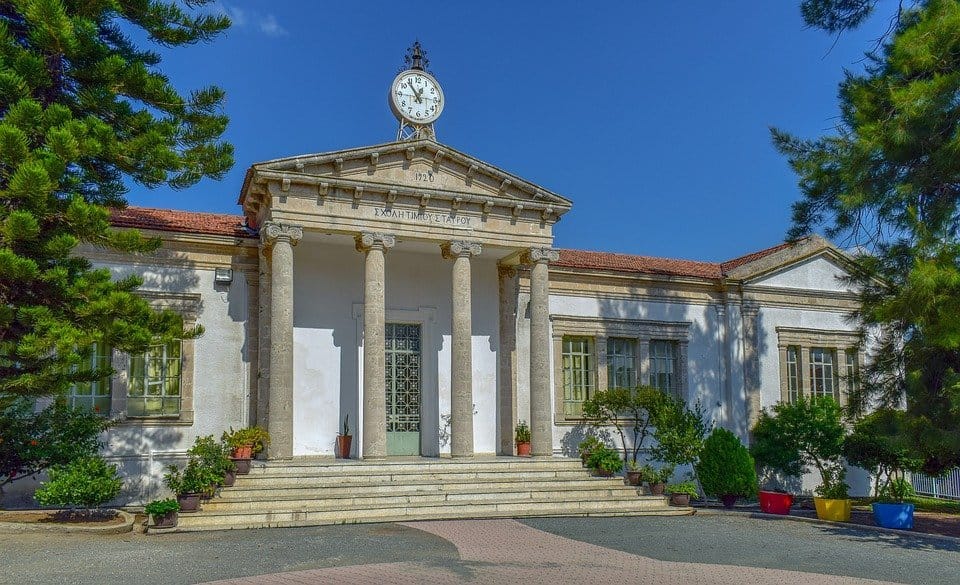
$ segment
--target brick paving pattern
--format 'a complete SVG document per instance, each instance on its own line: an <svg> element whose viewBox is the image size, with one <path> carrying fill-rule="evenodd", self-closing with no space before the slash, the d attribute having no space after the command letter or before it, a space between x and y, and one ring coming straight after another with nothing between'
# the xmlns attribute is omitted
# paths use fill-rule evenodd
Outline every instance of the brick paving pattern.
<svg viewBox="0 0 960 585"><path fill-rule="evenodd" d="M656 560L569 539L537 530L513 520L475 520L461 521L413 522L404 525L441 537L456 546L461 561L454 565L429 565L412 562L377 563L281 573L211 582L210 585L297 585L327 583L370 583L396 585L421 583L450 584L467 582L544 584L571 583L583 584L621 582L654 585L690 584L707 585L805 585L813 582L819 585L846 585L883 583L875 580L773 569Z"/></svg>

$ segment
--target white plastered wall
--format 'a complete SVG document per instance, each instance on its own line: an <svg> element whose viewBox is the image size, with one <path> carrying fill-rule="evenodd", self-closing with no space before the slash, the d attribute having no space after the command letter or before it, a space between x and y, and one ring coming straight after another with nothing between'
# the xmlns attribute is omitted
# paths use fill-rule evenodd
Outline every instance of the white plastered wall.
<svg viewBox="0 0 960 585"><path fill-rule="evenodd" d="M294 456L332 457L335 439L345 417L349 416L355 456L362 441L362 318L364 258L345 237L301 242L294 252ZM386 321L422 323L422 454L430 457L449 452L449 441L442 440L449 429L444 422L450 411L450 356L452 261L442 259L440 248L426 245L407 246L401 241L385 255ZM499 347L498 282L496 259L482 255L471 260L472 278L474 449L476 453L495 453L496 447L497 352Z"/></svg>

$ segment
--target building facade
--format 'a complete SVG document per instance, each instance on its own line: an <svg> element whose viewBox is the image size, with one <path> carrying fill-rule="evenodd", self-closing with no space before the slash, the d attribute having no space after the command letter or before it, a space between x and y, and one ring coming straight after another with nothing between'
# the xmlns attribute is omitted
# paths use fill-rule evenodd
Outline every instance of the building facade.
<svg viewBox="0 0 960 585"><path fill-rule="evenodd" d="M586 430L581 417L582 402L601 389L650 384L701 407L711 420L748 440L748 429L763 407L802 395L829 394L842 400L864 358L855 326L847 320L857 298L842 282L848 257L817 236L718 263L553 248L553 225L572 208L568 199L426 137L373 146L269 161L250 167L238 198L243 215L220 215L134 207L115 214L113 224L161 238L164 246L153 255L129 256L91 248L84 253L119 277L134 274L144 279L142 294L157 306L179 311L187 325L202 324L205 334L132 356L100 347L92 359L111 362L116 373L111 379L70 392L75 405L94 407L122 421L107 434L106 454L127 476L124 502L141 503L163 492L161 478L167 465L182 462L195 437L255 424L266 426L272 435L267 458L333 458L335 439L346 423L354 437L353 456L364 458L511 455L517 421L530 422L535 456L573 455Z"/></svg>

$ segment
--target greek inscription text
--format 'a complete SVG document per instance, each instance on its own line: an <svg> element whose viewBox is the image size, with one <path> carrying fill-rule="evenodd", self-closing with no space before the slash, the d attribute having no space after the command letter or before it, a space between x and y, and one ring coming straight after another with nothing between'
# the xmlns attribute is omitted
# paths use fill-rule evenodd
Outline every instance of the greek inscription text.
<svg viewBox="0 0 960 585"><path fill-rule="evenodd" d="M374 208L374 218L388 218L432 224L444 224L456 226L470 226L473 218L460 215L455 216L439 213L431 213L408 210L404 210L380 208Z"/></svg>

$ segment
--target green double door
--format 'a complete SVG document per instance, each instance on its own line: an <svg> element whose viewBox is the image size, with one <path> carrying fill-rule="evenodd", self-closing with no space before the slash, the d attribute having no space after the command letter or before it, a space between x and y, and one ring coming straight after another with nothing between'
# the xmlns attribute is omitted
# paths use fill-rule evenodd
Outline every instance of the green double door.
<svg viewBox="0 0 960 585"><path fill-rule="evenodd" d="M421 326L417 324L387 323L385 336L386 412L387 444L387 454L391 456L420 455L421 403L422 375Z"/></svg>

